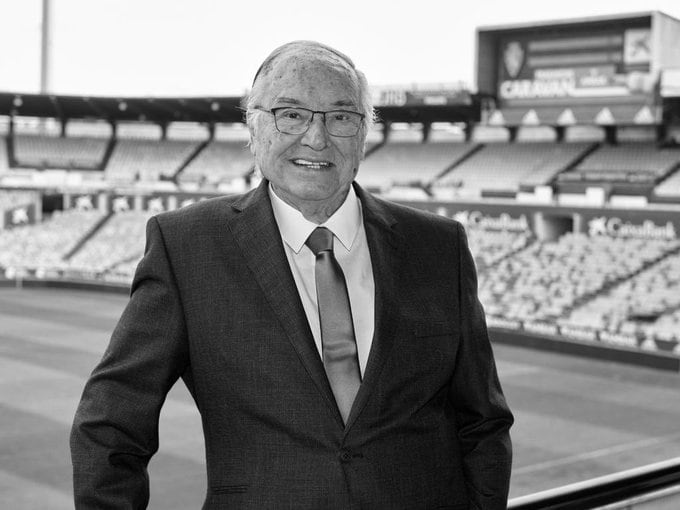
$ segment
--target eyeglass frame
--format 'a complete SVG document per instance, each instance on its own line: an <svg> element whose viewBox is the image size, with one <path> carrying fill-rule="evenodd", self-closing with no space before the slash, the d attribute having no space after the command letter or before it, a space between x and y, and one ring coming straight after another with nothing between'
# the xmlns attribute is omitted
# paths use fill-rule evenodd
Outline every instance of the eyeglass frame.
<svg viewBox="0 0 680 510"><path fill-rule="evenodd" d="M253 106L254 109L272 114L274 118L274 122L276 129L281 133L296 136L304 134L308 131L314 119L314 114L322 114L324 126L330 136L342 138L350 138L356 136L359 132L366 115L362 113L349 110L344 110L340 109L325 111L315 111L307 108L295 106L284 106L267 109L261 106ZM289 133L281 130L279 127L277 122L276 111L285 109L294 109L307 111L312 114L304 131L297 133ZM360 116L360 121L354 134L350 135L338 135L331 133L328 129L326 118L326 114L332 113L336 113L336 112L349 113Z"/></svg>

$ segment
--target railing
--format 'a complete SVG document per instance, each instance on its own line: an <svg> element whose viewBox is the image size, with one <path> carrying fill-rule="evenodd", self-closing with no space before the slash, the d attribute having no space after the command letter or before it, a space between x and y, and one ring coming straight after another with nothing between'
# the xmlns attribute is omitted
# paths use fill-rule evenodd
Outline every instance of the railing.
<svg viewBox="0 0 680 510"><path fill-rule="evenodd" d="M511 499L507 510L586 510L590 509L611 510L662 510L680 509L680 457L661 462L541 492Z"/></svg>

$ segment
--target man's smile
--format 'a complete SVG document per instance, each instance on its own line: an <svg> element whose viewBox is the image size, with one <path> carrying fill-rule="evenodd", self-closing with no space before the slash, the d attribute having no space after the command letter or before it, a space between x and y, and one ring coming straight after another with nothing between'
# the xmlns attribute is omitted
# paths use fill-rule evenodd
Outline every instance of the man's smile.
<svg viewBox="0 0 680 510"><path fill-rule="evenodd" d="M311 169L315 169L328 168L334 165L330 162L326 161L313 161L305 159L299 158L291 160L293 164L307 168Z"/></svg>

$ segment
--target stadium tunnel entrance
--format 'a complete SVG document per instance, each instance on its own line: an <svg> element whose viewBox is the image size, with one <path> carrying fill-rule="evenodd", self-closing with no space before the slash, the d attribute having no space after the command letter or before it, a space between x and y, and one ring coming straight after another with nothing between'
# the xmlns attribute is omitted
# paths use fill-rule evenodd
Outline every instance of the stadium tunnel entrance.
<svg viewBox="0 0 680 510"><path fill-rule="evenodd" d="M538 240L542 242L548 242L555 241L567 232L575 232L574 227L579 225L580 221L575 221L574 215L554 214L543 212L536 212L534 216L534 231Z"/></svg>

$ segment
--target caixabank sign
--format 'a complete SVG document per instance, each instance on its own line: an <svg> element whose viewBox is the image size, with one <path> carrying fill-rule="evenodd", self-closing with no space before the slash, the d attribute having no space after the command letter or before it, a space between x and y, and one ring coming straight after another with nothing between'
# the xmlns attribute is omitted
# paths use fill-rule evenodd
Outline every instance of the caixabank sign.
<svg viewBox="0 0 680 510"><path fill-rule="evenodd" d="M480 228L490 230L520 232L533 230L531 219L535 211L529 208L506 205L470 203L454 203L435 201L409 202L400 201L400 203L412 207L429 211L436 214L454 219L469 228Z"/></svg>
<svg viewBox="0 0 680 510"><path fill-rule="evenodd" d="M600 216L592 218L588 222L588 234L592 236L603 235L614 237L645 239L663 239L672 240L677 239L677 230L673 222L667 221L659 224L652 220L645 219L638 223L623 220L615 216Z"/></svg>
<svg viewBox="0 0 680 510"><path fill-rule="evenodd" d="M680 209L608 209L605 214L601 208L584 208L521 204L503 204L459 202L422 201L424 202L400 202L406 205L425 210L460 221L464 226L492 230L523 231L528 230L535 233L541 222L548 222L555 218L565 218L571 220L574 230L594 236L605 235L613 237L620 237L646 239L679 239L680 227Z"/></svg>
<svg viewBox="0 0 680 510"><path fill-rule="evenodd" d="M643 216L625 219L615 215L600 215L587 218L587 233L591 236L606 236L618 238L628 238L658 240L674 240L678 239L678 231L677 218L675 222L666 218L659 218L651 219Z"/></svg>
<svg viewBox="0 0 680 510"><path fill-rule="evenodd" d="M467 209L453 214L453 218L467 227L478 228L489 230L519 232L530 231L529 221L526 214L520 212L516 217L507 212L502 212L497 215L488 214L476 209L467 210ZM441 214L446 215L446 208L436 211Z"/></svg>

